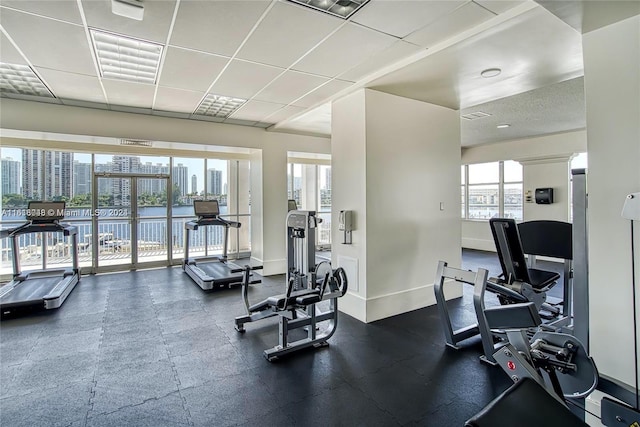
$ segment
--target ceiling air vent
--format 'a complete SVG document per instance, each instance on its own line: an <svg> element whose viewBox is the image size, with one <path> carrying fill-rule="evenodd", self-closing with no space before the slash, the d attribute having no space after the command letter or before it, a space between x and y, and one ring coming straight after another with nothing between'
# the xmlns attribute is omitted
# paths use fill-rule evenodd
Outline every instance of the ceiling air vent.
<svg viewBox="0 0 640 427"><path fill-rule="evenodd" d="M477 112L469 113L462 115L461 114L461 118L468 120L474 120L482 118L491 116L491 114L480 111Z"/></svg>
<svg viewBox="0 0 640 427"><path fill-rule="evenodd" d="M145 140L127 139L121 139L120 141L120 145L127 146L153 147L152 146L152 142L150 141Z"/></svg>

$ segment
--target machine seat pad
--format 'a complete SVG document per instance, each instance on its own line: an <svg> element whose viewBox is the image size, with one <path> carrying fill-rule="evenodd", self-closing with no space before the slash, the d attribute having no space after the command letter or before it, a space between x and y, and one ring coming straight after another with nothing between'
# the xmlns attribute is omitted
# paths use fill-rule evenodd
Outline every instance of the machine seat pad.
<svg viewBox="0 0 640 427"><path fill-rule="evenodd" d="M477 414L467 421L465 427L471 427L498 426L503 425L523 427L581 427L588 426L568 409L551 395L540 385L530 378L523 378L512 386L491 402Z"/></svg>
<svg viewBox="0 0 640 427"><path fill-rule="evenodd" d="M283 309L281 308L289 307L296 304L298 298L302 299L310 297L316 297L319 302L320 298L319 291L316 289L303 289L305 290L293 291L288 299L285 293L283 294L272 296L264 300L249 307L249 312L256 312L265 310L273 307ZM311 304L312 302L307 303Z"/></svg>
<svg viewBox="0 0 640 427"><path fill-rule="evenodd" d="M321 299L320 294L316 293L317 294L313 294L301 296L296 298L295 301L297 305L305 306L317 303L321 301Z"/></svg>
<svg viewBox="0 0 640 427"><path fill-rule="evenodd" d="M534 269L528 269L529 277L531 282L530 284L533 288L537 290L541 290L548 287L560 278L559 274L554 272L542 270Z"/></svg>

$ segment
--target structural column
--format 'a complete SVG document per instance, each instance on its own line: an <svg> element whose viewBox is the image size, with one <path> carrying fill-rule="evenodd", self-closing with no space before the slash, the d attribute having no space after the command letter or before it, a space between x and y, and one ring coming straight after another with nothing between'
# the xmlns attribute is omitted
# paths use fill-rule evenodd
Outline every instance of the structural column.
<svg viewBox="0 0 640 427"><path fill-rule="evenodd" d="M630 385L635 385L632 294L630 224L620 216L625 197L628 193L640 191L640 15L583 34L583 44L587 122L588 170L587 180L588 198L590 335L590 349L601 373ZM640 251L636 251L636 267L640 266Z"/></svg>
<svg viewBox="0 0 640 427"><path fill-rule="evenodd" d="M335 102L332 109L332 223L338 225L340 210L352 210L354 221L352 244L344 244L337 226L333 227L332 262L345 268L349 279L349 293L341 300L341 310L367 323L435 303L433 284L438 260L445 260L453 266L460 266L460 129L458 111L371 90L363 89Z"/></svg>

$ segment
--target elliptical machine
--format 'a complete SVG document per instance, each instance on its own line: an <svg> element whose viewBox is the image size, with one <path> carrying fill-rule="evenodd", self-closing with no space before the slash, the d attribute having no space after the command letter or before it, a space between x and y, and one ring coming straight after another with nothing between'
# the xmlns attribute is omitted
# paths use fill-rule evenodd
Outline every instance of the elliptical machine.
<svg viewBox="0 0 640 427"><path fill-rule="evenodd" d="M348 286L346 274L342 268L332 269L328 261L315 265L315 230L321 221L314 211L291 210L287 215L287 285L285 293L273 296L256 304L250 305L248 297L248 286L250 282L251 267L245 267L242 294L246 309L246 314L235 318L235 327L238 332L245 332L245 324L276 316L279 317L279 344L263 352L268 361L272 361L283 355L309 347L319 347L328 345L327 341L334 333L337 327L338 313L337 299L346 293ZM289 335L292 331L302 328L306 331L306 337L293 341ZM328 301L328 308L318 306L324 301Z"/></svg>

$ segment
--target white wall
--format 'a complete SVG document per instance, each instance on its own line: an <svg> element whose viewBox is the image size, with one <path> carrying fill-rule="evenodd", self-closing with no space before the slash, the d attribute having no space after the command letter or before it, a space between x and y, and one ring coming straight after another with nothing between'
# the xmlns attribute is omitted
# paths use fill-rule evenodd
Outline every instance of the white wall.
<svg viewBox="0 0 640 427"><path fill-rule="evenodd" d="M362 321L366 321L366 305L367 261L366 243L367 239L366 168L366 149L365 90L360 90L334 102L332 106L332 136L331 141L332 163L332 224L338 224L339 210L353 210L354 230L352 234L352 245L340 244L342 237L335 226L332 231L332 264L348 267L349 292L341 299L339 307L344 312Z"/></svg>
<svg viewBox="0 0 640 427"><path fill-rule="evenodd" d="M523 180L524 190L534 191L538 187L554 187L554 204L547 206L536 205L532 203L524 203L524 220L545 219L567 221L569 209L569 158L573 153L587 152L586 130L576 131L544 136L463 148L462 153L462 164L469 164L509 160L517 160L523 164ZM495 247L489 226L487 221L462 220L462 247L467 248L488 251L495 251Z"/></svg>
<svg viewBox="0 0 640 427"><path fill-rule="evenodd" d="M601 373L634 385L634 367L632 288L629 221L621 218L620 213L626 194L640 191L640 52L640 15L588 33L583 36L589 165L588 176L589 210L589 258L590 348ZM636 254L636 267L640 266L640 250ZM640 248L640 238L635 244Z"/></svg>
<svg viewBox="0 0 640 427"><path fill-rule="evenodd" d="M253 149L251 156L252 198L252 255L259 262L265 262L264 275L285 273L285 222L287 207L286 165L288 151L330 154L330 141L325 138L270 132L259 128L137 114L7 99L0 99L0 128L5 129L67 134L177 142L232 147L244 147ZM55 149L65 145L54 141L46 141L46 148Z"/></svg>
<svg viewBox="0 0 640 427"><path fill-rule="evenodd" d="M333 244L333 257L338 260L343 256L357 256L359 265L366 270L365 283L361 278L359 296L366 299L366 312L365 321L369 322L433 304L433 281L438 260L445 260L455 267L460 265L459 183L460 135L458 113L453 110L371 90L366 90L336 103L333 112L332 146L333 150L332 174L334 178L333 210L351 209L347 201L357 198L359 206L356 210L359 231L364 218L366 222L365 240L357 239L357 250ZM341 179L347 167L365 175L365 201L361 198L362 176L351 177L359 184L351 187L352 192L343 191ZM353 115L364 109L364 117ZM335 241L340 241L336 231ZM363 122L366 134L362 133Z"/></svg>

